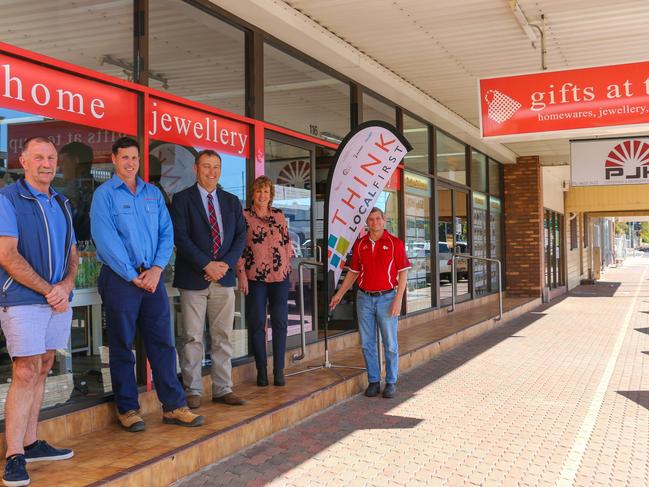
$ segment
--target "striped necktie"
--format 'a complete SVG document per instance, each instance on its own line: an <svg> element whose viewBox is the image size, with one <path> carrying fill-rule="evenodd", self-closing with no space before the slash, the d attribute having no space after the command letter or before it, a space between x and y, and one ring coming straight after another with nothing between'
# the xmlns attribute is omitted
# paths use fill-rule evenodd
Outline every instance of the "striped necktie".
<svg viewBox="0 0 649 487"><path fill-rule="evenodd" d="M218 254L221 245L221 239L219 226L213 202L213 197L211 193L207 195L208 201L208 210L210 226L211 234L213 242L212 253L215 260Z"/></svg>

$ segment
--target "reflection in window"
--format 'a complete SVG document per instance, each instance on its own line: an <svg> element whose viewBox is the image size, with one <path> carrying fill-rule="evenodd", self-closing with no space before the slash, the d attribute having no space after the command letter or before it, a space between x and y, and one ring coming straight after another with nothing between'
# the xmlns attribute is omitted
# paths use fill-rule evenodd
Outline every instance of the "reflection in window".
<svg viewBox="0 0 649 487"><path fill-rule="evenodd" d="M374 120L386 121L392 125L396 125L396 110L394 106L383 102L373 96L363 93L362 97L363 103L362 108L363 122Z"/></svg>
<svg viewBox="0 0 649 487"><path fill-rule="evenodd" d="M469 231L468 208L468 194L460 191L454 191L454 225L455 247L455 253L459 255L471 255L471 249L468 241ZM457 287L456 291L458 299L465 297L469 297L471 276L469 271L470 267L470 262L466 259L458 258L456 264L456 283Z"/></svg>
<svg viewBox="0 0 649 487"><path fill-rule="evenodd" d="M94 190L112 176L111 148L113 143L123 134L2 108L0 108L0 188L12 184L19 180L24 173L19 161L24 141L30 137L43 136L50 138L58 149L58 168L51 186L58 192L69 198L79 254L79 264L72 303L71 346L67 349L57 351L55 363L46 385L48 393L44 397L43 408L66 403L89 397L101 397L112 392L108 362L106 324L102 314L102 306L96 287L101 264L97 261L95 248L91 239L89 213ZM4 337L0 336L0 402L5 399L11 374L11 362L7 354Z"/></svg>
<svg viewBox="0 0 649 487"><path fill-rule="evenodd" d="M123 79L132 79L133 49L133 2L129 0L107 2L103 0L84 0L81 4L67 0L49 0L45 3L41 0L15 0L3 3L0 19L0 30L3 42Z"/></svg>
<svg viewBox="0 0 649 487"><path fill-rule="evenodd" d="M451 258L454 246L453 223L452 190L442 187L438 187L437 211L438 213L438 237L437 241L438 249L438 270L440 285L440 299L443 303L451 298L452 294L451 283L452 285L452 265Z"/></svg>
<svg viewBox="0 0 649 487"><path fill-rule="evenodd" d="M150 60L150 85L155 88L162 89L191 100L213 106L227 111L241 114L245 114L245 33L221 20L184 2L173 0L149 0Z"/></svg>
<svg viewBox="0 0 649 487"><path fill-rule="evenodd" d="M275 196L272 205L283 211L289 227L289 234L296 257L291 261L292 267L289 292L289 320L288 337L300 334L300 321L298 276L297 267L300 260L310 257L314 245L311 230L312 215L311 208L311 189L312 185L311 172L311 150L269 139L265 140L265 173L275 184ZM310 332L314 331L313 276L312 271L305 271L304 290L305 331ZM273 339L269 329L269 340Z"/></svg>
<svg viewBox="0 0 649 487"><path fill-rule="evenodd" d="M412 266L408 273L407 309L408 313L432 307L431 250L431 224L430 203L432 183L429 178L406 172L405 176L406 220L406 252Z"/></svg>
<svg viewBox="0 0 649 487"><path fill-rule="evenodd" d="M477 257L488 257L487 234L487 211L488 201L486 195L483 193L474 192L472 196L473 200L472 215L472 253ZM477 297L488 292L488 265L486 261L474 260L473 265L473 282L474 292Z"/></svg>
<svg viewBox="0 0 649 487"><path fill-rule="evenodd" d="M545 286L551 289L554 289L565 284L562 264L563 242L563 214L550 210L546 209L544 213L544 240L545 262Z"/></svg>
<svg viewBox="0 0 649 487"><path fill-rule="evenodd" d="M502 165L497 162L490 159L489 162L489 193L496 195L501 195L502 189L501 185L501 181Z"/></svg>
<svg viewBox="0 0 649 487"><path fill-rule="evenodd" d="M429 164L429 149L428 126L425 124L405 114L404 115L404 128L403 133L414 149L408 153L404 158L405 168L411 169L426 173L430 173Z"/></svg>
<svg viewBox="0 0 649 487"><path fill-rule="evenodd" d="M501 266L502 264L502 214L501 201L498 197L489 196L489 203L490 207L489 212L490 252L490 257L494 259L501 260ZM498 275L497 266L494 262L490 267L491 281L492 291L498 291Z"/></svg>
<svg viewBox="0 0 649 487"><path fill-rule="evenodd" d="M487 159L485 155L473 150L471 152L471 185L474 190L484 192L487 190Z"/></svg>
<svg viewBox="0 0 649 487"><path fill-rule="evenodd" d="M196 183L194 168L195 157L202 148L181 145L160 141L152 141L149 150L149 181L157 186L162 192L169 205L174 194ZM217 151L221 158L221 174L218 185L224 190L235 194L245 206L246 192L246 158Z"/></svg>
<svg viewBox="0 0 649 487"><path fill-rule="evenodd" d="M436 153L437 175L443 178L463 184L466 184L466 146L437 129L436 134Z"/></svg>
<svg viewBox="0 0 649 487"><path fill-rule="evenodd" d="M264 114L267 121L335 143L340 143L349 131L350 108L349 85L265 43L264 48Z"/></svg>

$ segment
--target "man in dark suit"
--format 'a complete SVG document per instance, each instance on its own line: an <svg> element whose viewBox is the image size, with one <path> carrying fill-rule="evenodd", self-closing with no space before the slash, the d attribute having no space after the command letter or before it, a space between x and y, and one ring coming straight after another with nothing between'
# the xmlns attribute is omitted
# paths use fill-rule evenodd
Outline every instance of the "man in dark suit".
<svg viewBox="0 0 649 487"><path fill-rule="evenodd" d="M221 157L214 150L203 150L196 155L194 167L198 183L174 195L171 207L176 249L175 277L173 285L179 289L183 320L182 345L180 349L180 363L189 408L199 408L202 389L201 365L204 354L203 334L206 315L211 337L211 358L212 400L230 405L241 405L245 402L232 391L231 364L233 349L231 342L235 307L235 268L245 246L246 238L246 228L239 199L234 195L219 188L218 183L221 172Z"/></svg>

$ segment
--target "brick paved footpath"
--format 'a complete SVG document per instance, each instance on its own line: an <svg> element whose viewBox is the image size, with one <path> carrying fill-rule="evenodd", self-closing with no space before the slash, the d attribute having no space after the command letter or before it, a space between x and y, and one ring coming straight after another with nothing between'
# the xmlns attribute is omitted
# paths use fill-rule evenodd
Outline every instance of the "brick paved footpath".
<svg viewBox="0 0 649 487"><path fill-rule="evenodd" d="M649 258L628 260L622 268L608 270L599 285L578 287L566 298L560 299L430 361L400 377L398 397L391 400L358 396L349 400L178 482L176 486L385 486L515 486L649 486Z"/></svg>

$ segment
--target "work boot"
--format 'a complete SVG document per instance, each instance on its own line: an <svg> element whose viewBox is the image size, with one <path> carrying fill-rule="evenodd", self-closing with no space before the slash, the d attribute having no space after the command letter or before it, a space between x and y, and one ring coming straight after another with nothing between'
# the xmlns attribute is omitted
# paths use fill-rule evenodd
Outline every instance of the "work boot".
<svg viewBox="0 0 649 487"><path fill-rule="evenodd" d="M284 373L283 369L275 369L273 370L274 380L274 385L277 386L285 386L286 382L285 381Z"/></svg>
<svg viewBox="0 0 649 487"><path fill-rule="evenodd" d="M370 382L367 387L365 391L365 396L370 397L375 397L379 394L380 390L380 382Z"/></svg>
<svg viewBox="0 0 649 487"><path fill-rule="evenodd" d="M145 423L143 419L140 415L138 410L130 410L122 414L117 410L117 417L121 425L126 431L133 432L139 432L145 430Z"/></svg>
<svg viewBox="0 0 649 487"><path fill-rule="evenodd" d="M262 387L268 386L269 384L268 378L267 369L268 368L265 367L257 369L257 386Z"/></svg>
<svg viewBox="0 0 649 487"><path fill-rule="evenodd" d="M392 398L395 396L396 392L396 385L391 383L387 383L384 389L383 393L383 397L386 398Z"/></svg>
<svg viewBox="0 0 649 487"><path fill-rule="evenodd" d="M168 424L174 424L189 427L195 427L203 425L204 421L203 416L195 414L186 406L184 406L171 411L163 412L163 423Z"/></svg>

